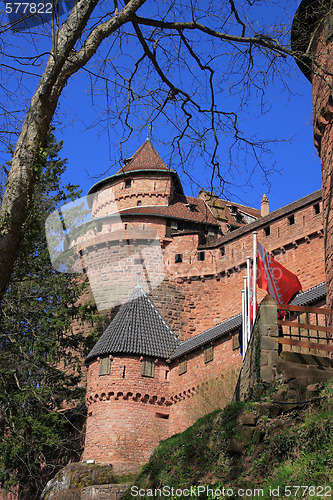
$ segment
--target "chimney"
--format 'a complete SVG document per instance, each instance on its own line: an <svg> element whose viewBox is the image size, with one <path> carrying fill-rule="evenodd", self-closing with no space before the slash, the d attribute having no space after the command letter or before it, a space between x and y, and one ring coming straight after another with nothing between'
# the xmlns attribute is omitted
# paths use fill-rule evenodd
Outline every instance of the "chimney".
<svg viewBox="0 0 333 500"><path fill-rule="evenodd" d="M261 217L263 217L269 214L269 200L265 193L262 197L261 202Z"/></svg>

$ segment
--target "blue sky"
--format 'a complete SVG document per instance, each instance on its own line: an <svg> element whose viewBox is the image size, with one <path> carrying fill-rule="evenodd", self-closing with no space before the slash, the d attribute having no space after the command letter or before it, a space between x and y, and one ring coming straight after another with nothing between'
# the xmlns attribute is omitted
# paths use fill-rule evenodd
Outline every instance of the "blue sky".
<svg viewBox="0 0 333 500"><path fill-rule="evenodd" d="M257 134L267 139L282 139L271 146L272 153L263 156L263 164L268 171L277 170L270 175L271 188L264 184L264 178L259 168L251 177L251 186L244 185L246 178L256 166L255 158L248 157L246 167L241 156L238 164L239 170L234 170L230 177L233 184L230 190L230 197L233 201L259 207L261 197L265 192L270 200L270 209L274 210L319 189L321 185L320 162L313 144L311 86L294 63L289 60L285 67L291 68L282 76L285 86L277 79L265 87L266 112L261 114L260 97L252 93L243 108L240 123L249 135ZM62 157L68 157L68 166L64 180L80 185L84 196L95 182L116 172L120 167L120 155L119 144L123 137L121 128L107 123L105 94L101 83L92 98L90 91L91 80L85 71L81 70L66 86L61 97L55 122L57 138L64 141ZM194 155L191 161L186 164L186 171L198 181L195 185L183 171L178 170L186 194L195 195L199 192L198 184L209 189L210 170L206 160ZM168 144L172 134L166 119L160 116L150 133L152 143L166 163L170 164L171 148ZM258 17L269 24L277 18L290 23L298 4L269 3L268 8L261 4L257 7ZM138 131L123 146L124 157L129 157L137 150L147 137L147 127L139 132L139 121L133 120ZM229 81L224 77L222 90L216 94L222 108L232 109L238 106L238 97L231 94L228 98L223 91L232 86L237 76L230 75ZM32 48L28 33L7 34L6 44L17 45L18 54L28 53ZM125 68L132 55L110 56L109 49L117 50L117 39L106 41L101 53ZM223 66L225 59L217 44L214 55L214 62L216 70ZM28 77L24 81L26 88L25 97L29 98L38 81ZM48 29L45 25L44 32L36 45L39 51L49 46L49 40L45 35ZM227 145L221 155L221 162L228 169ZM220 135L220 141L228 143L223 136L223 129ZM140 55L140 48L133 46L135 51ZM286 85L293 93L283 90ZM96 69L94 59L90 68ZM148 8L155 4L147 2ZM140 117L145 119L145 110ZM110 106L115 105L111 97ZM176 162L171 167L177 168Z"/></svg>
<svg viewBox="0 0 333 500"><path fill-rule="evenodd" d="M233 189L236 201L259 207L262 194L268 193L271 211L292 202L320 188L321 183L320 160L313 145L311 85L295 65L295 74L292 84L295 95L284 95L272 102L271 109L265 116L246 117L248 127L257 131L261 130L285 141L275 143L273 147L273 154L266 157L264 163L267 168L275 167L280 171L272 175L270 192L259 172L255 175L252 189ZM120 164L111 167L113 153L118 151L119 137L114 130L100 132L98 125L90 129L86 128L93 120L98 120L99 112L92 104L88 89L78 79L72 84L68 84L61 107L66 107L66 113L74 119L73 125L69 125L62 131L58 132L58 137L64 140L63 155L69 159L66 179L80 184L84 195L96 181L114 173L120 168ZM155 126L151 134L152 143L167 163L170 151L167 147L159 144L158 140L159 134L164 132L162 122L159 129ZM148 132L144 130L138 137L131 138L125 146L128 158L134 153L146 138ZM179 171L186 195L197 194L198 188L192 185L187 176ZM190 165L191 172L200 177L204 166L198 161Z"/></svg>

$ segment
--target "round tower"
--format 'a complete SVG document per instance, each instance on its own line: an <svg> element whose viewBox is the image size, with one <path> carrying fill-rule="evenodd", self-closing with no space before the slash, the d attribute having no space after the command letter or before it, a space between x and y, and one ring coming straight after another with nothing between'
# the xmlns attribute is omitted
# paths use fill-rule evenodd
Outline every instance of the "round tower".
<svg viewBox="0 0 333 500"><path fill-rule="evenodd" d="M171 401L169 399L169 366L167 360L179 344L177 338L140 286L138 285L128 300L122 307L89 354L86 360L88 367L87 394L86 398L88 411L84 455L82 461L93 460L97 463L107 463L112 464L116 473L136 473L147 460L161 439L168 437L169 431L169 418Z"/></svg>
<svg viewBox="0 0 333 500"><path fill-rule="evenodd" d="M295 59L301 70L312 84L314 143L321 160L322 180L322 195L325 241L325 251L327 306L333 309L333 188L332 165L333 131L333 14L331 2L322 0L303 0L296 13L293 23L291 37L291 44Z"/></svg>
<svg viewBox="0 0 333 500"><path fill-rule="evenodd" d="M98 182L88 191L88 196L92 198L92 218L108 216L112 213L135 207L162 206L168 206L170 202L176 194L184 194L181 184L176 171L169 168L164 162L156 151L148 138L131 158L125 160L123 165L119 171L114 175ZM162 230L161 237L165 235Z"/></svg>

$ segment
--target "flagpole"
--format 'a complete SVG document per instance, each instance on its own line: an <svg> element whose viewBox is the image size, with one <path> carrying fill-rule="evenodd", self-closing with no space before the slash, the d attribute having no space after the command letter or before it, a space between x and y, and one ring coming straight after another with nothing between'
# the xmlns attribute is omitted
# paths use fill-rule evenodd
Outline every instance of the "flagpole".
<svg viewBox="0 0 333 500"><path fill-rule="evenodd" d="M245 292L244 290L240 291L242 292L242 353L244 358L245 353L244 352L244 347L245 329Z"/></svg>
<svg viewBox="0 0 333 500"><path fill-rule="evenodd" d="M254 231L253 234L253 299L252 303L253 307L253 325L254 325L256 317L257 299L257 286L256 288L257 282L257 231Z"/></svg>
<svg viewBox="0 0 333 500"><path fill-rule="evenodd" d="M244 341L243 354L245 355L247 349L248 341L248 337L249 319L248 300L247 293L248 295L247 281L247 277L245 276L243 277L244 283L244 300L245 320L244 337Z"/></svg>
<svg viewBox="0 0 333 500"><path fill-rule="evenodd" d="M250 279L250 263L251 259L248 255L248 257L246 257L247 265L247 301L248 321L248 326L247 335L248 341L249 341L251 333L251 323L250 298L251 300L250 293L251 286Z"/></svg>

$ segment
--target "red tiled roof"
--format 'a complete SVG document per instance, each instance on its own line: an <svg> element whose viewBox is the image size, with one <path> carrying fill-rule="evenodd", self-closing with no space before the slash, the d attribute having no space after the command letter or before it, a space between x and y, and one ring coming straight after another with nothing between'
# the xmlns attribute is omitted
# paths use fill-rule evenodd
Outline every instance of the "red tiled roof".
<svg viewBox="0 0 333 500"><path fill-rule="evenodd" d="M203 200L195 198L183 196L176 196L169 206L142 206L125 209L120 211L120 215L134 215L138 214L145 215L152 215L163 216L167 218L176 218L194 222L218 225L218 222L206 206ZM187 205L194 205L196 209L195 211L191 211Z"/></svg>
<svg viewBox="0 0 333 500"><path fill-rule="evenodd" d="M148 138L135 153L117 173L124 173L137 170L149 170L153 169L164 170L170 170L161 158L151 143Z"/></svg>

